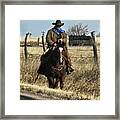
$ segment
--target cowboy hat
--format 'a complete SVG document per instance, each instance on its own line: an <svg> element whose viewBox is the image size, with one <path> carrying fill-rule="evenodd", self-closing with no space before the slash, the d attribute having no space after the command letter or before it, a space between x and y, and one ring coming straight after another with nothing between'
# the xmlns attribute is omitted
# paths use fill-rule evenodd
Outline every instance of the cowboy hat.
<svg viewBox="0 0 120 120"><path fill-rule="evenodd" d="M65 24L60 22L62 21L60 20L56 20L56 22L51 24L54 24L52 25L62 26Z"/></svg>

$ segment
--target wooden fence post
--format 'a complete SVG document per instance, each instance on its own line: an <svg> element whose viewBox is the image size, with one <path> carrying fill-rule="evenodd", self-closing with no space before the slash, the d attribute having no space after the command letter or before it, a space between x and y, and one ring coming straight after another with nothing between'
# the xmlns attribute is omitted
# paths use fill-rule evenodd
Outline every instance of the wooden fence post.
<svg viewBox="0 0 120 120"><path fill-rule="evenodd" d="M44 39L44 33L46 32L42 32L42 42L43 48L43 52L45 52L45 48Z"/></svg>
<svg viewBox="0 0 120 120"><path fill-rule="evenodd" d="M39 45L40 38L38 36L38 47Z"/></svg>
<svg viewBox="0 0 120 120"><path fill-rule="evenodd" d="M29 33L26 33L24 46L24 51L25 57L25 61L27 61L27 53L28 55L27 48L27 43L28 35L30 35L31 37L32 34L28 32Z"/></svg>
<svg viewBox="0 0 120 120"><path fill-rule="evenodd" d="M96 45L94 33L96 31L92 31L94 32L91 32L92 39L93 47L94 59L95 64L96 63L98 59L97 54L97 46Z"/></svg>
<svg viewBox="0 0 120 120"><path fill-rule="evenodd" d="M27 60L27 40L29 33L30 32L26 33L24 46L24 49L25 61Z"/></svg>

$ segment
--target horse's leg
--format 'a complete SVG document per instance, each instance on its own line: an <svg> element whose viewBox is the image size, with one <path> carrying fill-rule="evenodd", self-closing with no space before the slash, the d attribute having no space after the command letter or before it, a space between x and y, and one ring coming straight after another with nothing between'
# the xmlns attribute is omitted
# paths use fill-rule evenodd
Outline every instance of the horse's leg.
<svg viewBox="0 0 120 120"><path fill-rule="evenodd" d="M51 83L52 85L51 81L51 78L49 77L47 77L48 81L49 88L52 88Z"/></svg>
<svg viewBox="0 0 120 120"><path fill-rule="evenodd" d="M47 77L49 84L49 88L53 88L53 78L51 77Z"/></svg>
<svg viewBox="0 0 120 120"><path fill-rule="evenodd" d="M64 76L63 76L61 77L60 78L60 89L62 89L63 88L63 84Z"/></svg>
<svg viewBox="0 0 120 120"><path fill-rule="evenodd" d="M58 86L59 78L57 76L54 86L54 88L57 88Z"/></svg>

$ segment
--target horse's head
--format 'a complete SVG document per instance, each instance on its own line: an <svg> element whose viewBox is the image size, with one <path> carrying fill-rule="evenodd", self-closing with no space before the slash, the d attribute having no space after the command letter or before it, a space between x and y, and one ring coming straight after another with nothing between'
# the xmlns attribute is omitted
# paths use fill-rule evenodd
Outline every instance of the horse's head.
<svg viewBox="0 0 120 120"><path fill-rule="evenodd" d="M57 47L56 48L58 52L59 56L59 63L62 64L63 60L63 55L62 55L64 48L65 44L63 40L64 39L58 39L57 42Z"/></svg>

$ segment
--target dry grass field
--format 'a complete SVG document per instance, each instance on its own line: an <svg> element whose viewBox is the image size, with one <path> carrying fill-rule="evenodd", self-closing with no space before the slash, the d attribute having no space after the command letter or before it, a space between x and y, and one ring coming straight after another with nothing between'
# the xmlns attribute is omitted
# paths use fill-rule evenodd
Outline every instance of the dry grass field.
<svg viewBox="0 0 120 120"><path fill-rule="evenodd" d="M98 57L98 63L96 64L94 63L92 47L68 47L69 55L71 58L74 69L75 69L73 73L69 75L67 75L64 81L64 86L62 90L58 89L60 88L54 89L49 89L48 86L48 82L45 76L41 75L40 74L38 79L35 84L33 82L37 74L37 70L39 66L40 62L40 58L43 52L42 47L28 47L28 58L27 62L25 62L24 53L24 49L22 46L20 49L20 74L21 92L31 93L32 94L39 95L41 94L46 96L50 98L49 99L55 98L56 99L60 99L65 100L63 99L70 100L99 100L100 98L100 68L99 63L100 63L99 59L100 55L99 45L99 41L97 38Z"/></svg>

